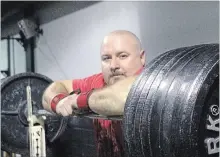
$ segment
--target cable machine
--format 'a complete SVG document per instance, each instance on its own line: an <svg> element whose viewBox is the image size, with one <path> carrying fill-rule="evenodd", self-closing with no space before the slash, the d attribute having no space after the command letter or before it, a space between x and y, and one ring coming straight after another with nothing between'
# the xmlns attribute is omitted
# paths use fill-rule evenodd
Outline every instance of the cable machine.
<svg viewBox="0 0 220 157"><path fill-rule="evenodd" d="M1 73L7 77L13 75L11 69L11 62L12 64L11 56L12 52L11 49L11 45L15 42L10 42L15 40L21 44L24 49L26 58L26 72L35 72L35 55L36 41L39 35L44 33L43 32L41 28L40 30L39 27L36 23L36 22L30 19L23 19L19 21L18 24L20 30L19 32L20 38L16 38L12 37L2 38L7 40L7 53L8 65L8 69L6 70L2 70Z"/></svg>

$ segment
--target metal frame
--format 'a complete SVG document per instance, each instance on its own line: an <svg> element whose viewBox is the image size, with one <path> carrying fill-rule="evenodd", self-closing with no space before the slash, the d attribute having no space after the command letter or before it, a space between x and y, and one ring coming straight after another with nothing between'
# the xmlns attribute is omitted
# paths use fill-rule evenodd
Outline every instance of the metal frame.
<svg viewBox="0 0 220 157"><path fill-rule="evenodd" d="M1 27L1 38L14 35L19 33L19 29L17 25L17 22L22 19L27 17L31 18L35 18L38 22L39 25L45 24L50 22L56 19L64 16L77 11L85 8L98 3L102 1L55 1L37 2L39 1L33 2L22 2L25 4L14 8L15 9L11 8L15 2L7 2L6 6L4 1L3 0L2 4L2 8L6 7L5 8L2 13L3 17L2 16ZM10 12L6 10L11 10ZM8 9L6 8L9 7ZM32 9L27 9L30 8Z"/></svg>
<svg viewBox="0 0 220 157"><path fill-rule="evenodd" d="M35 49L36 41L36 37L33 37L29 39L25 39L22 35L21 38L10 38L12 37L3 38L7 40L7 56L8 64L8 68L9 69L0 71L4 73L8 76L10 76L12 75L11 70L11 40L15 40L21 44L24 48L25 53L26 57L26 72L35 72Z"/></svg>
<svg viewBox="0 0 220 157"><path fill-rule="evenodd" d="M29 39L24 41L24 47L26 54L26 72L35 72L35 51L36 37L33 37Z"/></svg>

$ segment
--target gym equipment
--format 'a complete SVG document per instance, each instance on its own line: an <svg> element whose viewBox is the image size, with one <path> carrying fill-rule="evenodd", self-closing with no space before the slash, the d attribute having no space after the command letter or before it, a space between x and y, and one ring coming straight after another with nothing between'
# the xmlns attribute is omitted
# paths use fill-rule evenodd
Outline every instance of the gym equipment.
<svg viewBox="0 0 220 157"><path fill-rule="evenodd" d="M30 156L39 157L37 156L45 157L46 155L46 149L45 132L45 126L44 121L46 118L47 117L43 116L38 117L32 113L32 106L31 91L31 87L29 86L28 85L26 89L27 99L27 106L28 114L27 118L28 124L28 131L29 137L28 135L29 140L29 144Z"/></svg>
<svg viewBox="0 0 220 157"><path fill-rule="evenodd" d="M202 157L219 156L219 116L218 118L219 111L219 44L205 44L194 46L179 48L165 53L156 58L147 66L133 85L128 96L124 112L123 126L127 153L127 157ZM214 107L216 114L212 113Z"/></svg>
<svg viewBox="0 0 220 157"><path fill-rule="evenodd" d="M73 119L85 117L90 119L97 118L116 120L122 120L123 124L123 131L127 157L209 157L217 157L219 154L219 68L219 44L201 44L192 46L184 47L168 51L157 57L146 66L143 71L134 83L129 93L126 103L123 117L105 117L94 114L84 115L77 115L80 117L68 117L74 126ZM38 74L25 73L27 74L17 75L5 80L1 89L2 95L2 127L3 147L6 151L4 145L9 146L10 150L14 152L24 150L18 147L28 144L23 140L27 137L27 133L23 131L16 131L24 128L26 113L19 109L24 107L26 103L23 98L25 94L24 90L28 84L33 88L32 92L33 106L33 113L39 116L46 115L47 119L58 119L56 124L51 125L51 129L60 135L63 132L57 128L65 128L66 125L61 125L62 117L54 116L43 110L41 106L36 107L36 104L40 105L41 95L43 91L50 81L43 81L45 77ZM64 136L60 139L66 139L65 143L69 145L74 144L71 140ZM24 138L12 138L12 135L16 135ZM34 79L45 83L34 83ZM50 132L46 129L47 140ZM48 128L49 123L45 123L45 127ZM32 75L37 75L37 77L32 78ZM25 79L22 75L28 75ZM67 154L62 155L67 157ZM92 137L85 137L89 139ZM18 116L12 116L13 114Z"/></svg>
<svg viewBox="0 0 220 157"><path fill-rule="evenodd" d="M1 80L1 140L1 148L7 152L11 152L23 155L29 155L28 150L28 127L27 114L28 112L27 107L26 86L31 86L32 101L33 115L39 110L43 109L41 104L42 96L43 92L48 85L52 82L52 80L40 74L34 73L22 73L16 75L5 78ZM52 142L59 137L61 132L65 129L68 120L66 117L56 116L49 116L45 121L46 141L48 143ZM50 150L48 149L49 154Z"/></svg>

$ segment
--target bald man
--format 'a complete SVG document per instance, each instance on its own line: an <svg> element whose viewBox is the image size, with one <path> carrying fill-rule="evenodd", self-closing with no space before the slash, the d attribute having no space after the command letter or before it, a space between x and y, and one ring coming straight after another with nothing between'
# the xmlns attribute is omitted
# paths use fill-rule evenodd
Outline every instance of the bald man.
<svg viewBox="0 0 220 157"><path fill-rule="evenodd" d="M131 86L138 75L142 70L145 63L145 54L141 47L140 41L134 33L124 30L117 30L106 35L101 45L101 66L102 72L82 79L62 80L53 82L44 92L42 102L44 108L49 111L63 116L67 116L73 114L75 110L90 112L94 112L103 115L123 115L125 102ZM98 157L120 157L124 156L123 143L120 122L118 121L102 120L98 119L93 121L95 129L97 133L97 138Z"/></svg>

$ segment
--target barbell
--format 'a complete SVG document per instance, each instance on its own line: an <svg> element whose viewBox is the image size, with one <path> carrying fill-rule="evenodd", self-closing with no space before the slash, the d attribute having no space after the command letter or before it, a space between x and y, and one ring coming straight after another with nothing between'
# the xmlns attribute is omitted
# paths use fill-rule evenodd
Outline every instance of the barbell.
<svg viewBox="0 0 220 157"><path fill-rule="evenodd" d="M115 120L122 120L122 124L125 145L126 157L214 157L219 155L219 64L219 44L202 44L174 49L161 54L148 64L140 75L135 81L128 95L125 106L123 117L108 117L100 116L95 114L85 115L85 117L92 118L99 118ZM2 81L1 88L1 116L2 126L1 124L2 146L3 150L22 154L28 147L27 135L27 125L25 113L26 109L26 98L25 89L27 85L31 85L32 95L33 113L40 115L47 115L46 125L45 123L47 140L52 143L55 139L59 138L60 134L66 128L68 119L73 117L50 116L41 105L41 99L44 89L53 81L42 74L32 73L22 73L7 78Z"/></svg>

